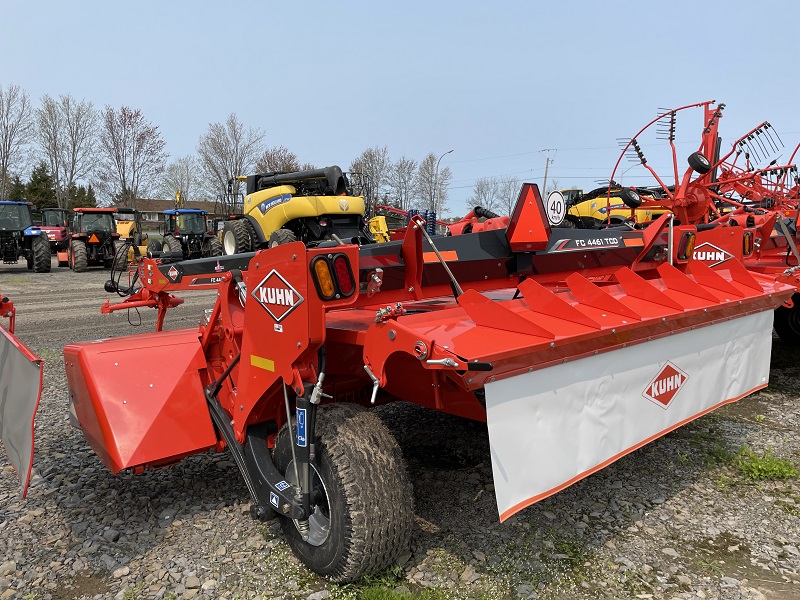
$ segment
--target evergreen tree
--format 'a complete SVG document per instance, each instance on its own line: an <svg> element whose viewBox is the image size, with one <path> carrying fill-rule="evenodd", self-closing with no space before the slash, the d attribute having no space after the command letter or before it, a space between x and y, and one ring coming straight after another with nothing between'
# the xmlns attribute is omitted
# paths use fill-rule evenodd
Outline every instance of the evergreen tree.
<svg viewBox="0 0 800 600"><path fill-rule="evenodd" d="M42 160L32 171L30 179L26 186L25 194L28 200L33 203L37 209L58 207L56 199L53 180L50 174L46 163Z"/></svg>
<svg viewBox="0 0 800 600"><path fill-rule="evenodd" d="M77 207L97 207L96 199L94 191L91 185L89 185L88 189L81 185L77 187L73 186L70 190L69 199L70 197L70 207L74 208Z"/></svg>
<svg viewBox="0 0 800 600"><path fill-rule="evenodd" d="M0 198L0 199L18 201L26 200L26 185L21 180L18 175L13 175L7 188L8 198Z"/></svg>

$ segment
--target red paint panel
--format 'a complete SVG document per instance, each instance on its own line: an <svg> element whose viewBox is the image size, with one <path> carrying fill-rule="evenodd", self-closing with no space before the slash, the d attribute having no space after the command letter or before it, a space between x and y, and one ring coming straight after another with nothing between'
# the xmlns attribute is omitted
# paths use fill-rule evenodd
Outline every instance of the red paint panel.
<svg viewBox="0 0 800 600"><path fill-rule="evenodd" d="M64 348L64 354L71 399L82 430L90 444L109 469L115 473L125 468L168 463L188 455L204 451L216 445L217 441L204 396L199 371L206 368L196 329L189 329L108 339L100 341L72 344Z"/></svg>

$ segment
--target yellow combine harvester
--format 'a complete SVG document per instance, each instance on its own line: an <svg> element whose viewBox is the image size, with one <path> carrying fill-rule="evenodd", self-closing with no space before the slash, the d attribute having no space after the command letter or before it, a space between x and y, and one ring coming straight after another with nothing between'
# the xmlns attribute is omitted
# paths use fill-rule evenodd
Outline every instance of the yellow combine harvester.
<svg viewBox="0 0 800 600"><path fill-rule="evenodd" d="M287 173L264 173L238 178L246 183L246 194L242 202L228 207L233 219L225 224L223 243L225 254L236 254L301 240L308 246L315 246L328 241L360 244L374 242L364 218L365 206L363 197L354 195L348 179L337 165L325 168Z"/></svg>

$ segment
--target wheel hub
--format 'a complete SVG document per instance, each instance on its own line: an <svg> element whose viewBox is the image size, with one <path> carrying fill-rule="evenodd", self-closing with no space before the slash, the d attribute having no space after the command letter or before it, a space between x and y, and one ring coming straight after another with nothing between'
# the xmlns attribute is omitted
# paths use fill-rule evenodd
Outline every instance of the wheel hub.
<svg viewBox="0 0 800 600"><path fill-rule="evenodd" d="M312 472L312 491L311 496L312 512L308 519L308 531L304 532L305 526L300 524L297 519L293 520L296 528L307 537L306 542L313 546L321 546L328 538L330 534L330 509L328 493L326 487L315 466L310 464ZM286 469L286 482L297 485L294 468L294 462L292 459Z"/></svg>

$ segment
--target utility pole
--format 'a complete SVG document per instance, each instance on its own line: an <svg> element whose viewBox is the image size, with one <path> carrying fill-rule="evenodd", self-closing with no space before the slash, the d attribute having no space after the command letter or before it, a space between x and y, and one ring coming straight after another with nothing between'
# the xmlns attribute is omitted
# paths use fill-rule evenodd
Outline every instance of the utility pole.
<svg viewBox="0 0 800 600"><path fill-rule="evenodd" d="M543 149L538 152L542 153L546 155L546 160L544 178L543 186L542 191L542 195L546 195L546 187L549 165L555 160L550 158L549 153L552 152L554 153L557 152L557 149Z"/></svg>

